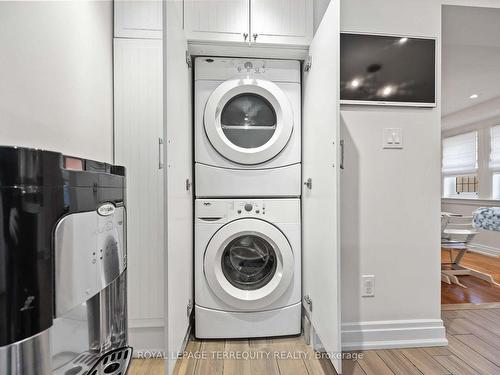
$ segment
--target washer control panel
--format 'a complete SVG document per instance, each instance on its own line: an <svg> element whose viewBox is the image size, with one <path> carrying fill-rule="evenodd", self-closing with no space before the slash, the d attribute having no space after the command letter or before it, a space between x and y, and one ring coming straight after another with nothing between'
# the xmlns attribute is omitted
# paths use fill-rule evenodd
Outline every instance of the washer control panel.
<svg viewBox="0 0 500 375"><path fill-rule="evenodd" d="M259 218L270 222L291 223L300 222L300 198L282 198L280 199L197 199L195 201L195 217L196 223L210 224L219 225L234 220L245 218Z"/></svg>
<svg viewBox="0 0 500 375"><path fill-rule="evenodd" d="M266 206L264 201L248 200L250 201L235 201L235 208L237 215L245 216L246 215L251 215L251 216L260 214L265 215L266 210Z"/></svg>

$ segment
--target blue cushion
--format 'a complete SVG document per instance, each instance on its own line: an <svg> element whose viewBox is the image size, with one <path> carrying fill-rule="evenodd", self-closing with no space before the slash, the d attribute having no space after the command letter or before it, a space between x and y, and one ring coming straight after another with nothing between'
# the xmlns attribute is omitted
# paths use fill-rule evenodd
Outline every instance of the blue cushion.
<svg viewBox="0 0 500 375"><path fill-rule="evenodd" d="M479 229L495 231L500 231L500 207L488 207L490 208L481 207L474 212L473 224L476 229Z"/></svg>

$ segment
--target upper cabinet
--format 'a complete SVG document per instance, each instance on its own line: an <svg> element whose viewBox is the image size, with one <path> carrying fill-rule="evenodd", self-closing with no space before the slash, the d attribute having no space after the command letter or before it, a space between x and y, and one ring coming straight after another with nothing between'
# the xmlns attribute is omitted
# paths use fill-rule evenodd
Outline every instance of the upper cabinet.
<svg viewBox="0 0 500 375"><path fill-rule="evenodd" d="M249 35L249 0L233 0L229 1L211 0L184 0L184 25L187 39L198 41L233 42L243 42L248 41Z"/></svg>
<svg viewBox="0 0 500 375"><path fill-rule="evenodd" d="M162 39L162 0L114 0L114 37L121 38Z"/></svg>
<svg viewBox="0 0 500 375"><path fill-rule="evenodd" d="M309 45L312 39L313 33L313 1L309 0L251 0L251 23L250 27L252 42L278 44L303 45Z"/></svg>
<svg viewBox="0 0 500 375"><path fill-rule="evenodd" d="M184 0L184 12L186 38L190 41L209 42L235 42L239 44L258 45L273 44L303 46L309 45L313 35L313 2L309 0L228 0L222 1L218 0Z"/></svg>

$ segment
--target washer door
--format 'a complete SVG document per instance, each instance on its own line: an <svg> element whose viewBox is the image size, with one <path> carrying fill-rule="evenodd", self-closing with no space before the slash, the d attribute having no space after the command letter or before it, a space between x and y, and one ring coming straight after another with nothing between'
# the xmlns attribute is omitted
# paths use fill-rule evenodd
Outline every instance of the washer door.
<svg viewBox="0 0 500 375"><path fill-rule="evenodd" d="M281 152L288 142L293 130L293 114L289 100L280 88L272 82L258 79L237 79L224 82L216 88L208 99L204 114L205 131L212 145L222 156L236 163L250 165L258 164L268 161Z"/></svg>
<svg viewBox="0 0 500 375"><path fill-rule="evenodd" d="M217 231L210 241L205 252L204 261L204 273L210 287L219 298L229 305L239 309L258 310L270 305L283 295L289 286L293 276L294 262L293 253L289 242L280 230L270 223L256 219L240 219L227 224Z"/></svg>

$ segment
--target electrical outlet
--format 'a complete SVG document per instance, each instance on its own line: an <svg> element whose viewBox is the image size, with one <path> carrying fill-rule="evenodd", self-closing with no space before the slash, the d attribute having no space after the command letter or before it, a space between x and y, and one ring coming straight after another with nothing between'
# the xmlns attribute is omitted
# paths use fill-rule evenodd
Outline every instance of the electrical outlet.
<svg viewBox="0 0 500 375"><path fill-rule="evenodd" d="M364 297L374 297L375 295L375 276L373 275L362 275L361 292L361 296Z"/></svg>

